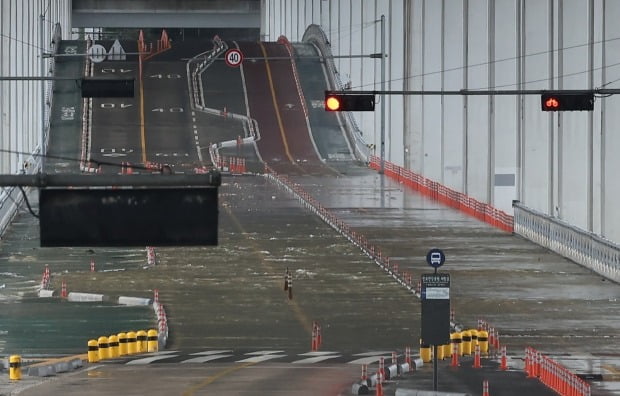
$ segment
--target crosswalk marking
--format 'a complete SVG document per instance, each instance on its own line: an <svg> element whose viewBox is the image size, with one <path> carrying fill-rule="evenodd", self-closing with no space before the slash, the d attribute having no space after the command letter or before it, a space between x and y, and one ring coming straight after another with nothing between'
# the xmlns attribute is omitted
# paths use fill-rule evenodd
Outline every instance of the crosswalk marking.
<svg viewBox="0 0 620 396"><path fill-rule="evenodd" d="M309 352L298 354L300 356L315 356L332 355L340 353L338 352L320 351L312 351L310 352Z"/></svg>
<svg viewBox="0 0 620 396"><path fill-rule="evenodd" d="M250 356L263 355L267 355L281 353L286 352L282 350L264 350L262 351L258 351L246 353L244 354Z"/></svg>
<svg viewBox="0 0 620 396"><path fill-rule="evenodd" d="M307 357L309 358L302 359L295 361L291 362L294 364L312 364L331 359L333 359L343 356L341 355L322 355L324 356Z"/></svg>
<svg viewBox="0 0 620 396"><path fill-rule="evenodd" d="M133 360L126 363L128 365L138 365L149 364L154 362L158 360L161 360L176 357L180 355L176 355L164 354L166 355L161 355L155 356L139 359Z"/></svg>
<svg viewBox="0 0 620 396"><path fill-rule="evenodd" d="M278 354L264 354L266 355L261 355L241 360L238 360L235 362L240 363L258 363L263 362L269 360L281 358L285 357L288 355Z"/></svg>
<svg viewBox="0 0 620 396"><path fill-rule="evenodd" d="M212 355L221 354L225 353L229 353L234 352L231 350L207 350L209 351L205 351L193 353L189 354L193 356Z"/></svg>
<svg viewBox="0 0 620 396"><path fill-rule="evenodd" d="M370 352L366 352L354 354L351 356L377 356L379 357L387 355L387 356L391 356L391 353L394 351L372 351Z"/></svg>
<svg viewBox="0 0 620 396"><path fill-rule="evenodd" d="M235 355L229 354L214 354L210 355L202 356L181 361L181 363L204 363L210 361L221 359L234 356Z"/></svg>
<svg viewBox="0 0 620 396"><path fill-rule="evenodd" d="M370 364L379 361L382 356L381 355L375 355L377 356L373 356L365 357L361 358L347 362L349 364ZM383 356L385 358L392 357L390 356Z"/></svg>

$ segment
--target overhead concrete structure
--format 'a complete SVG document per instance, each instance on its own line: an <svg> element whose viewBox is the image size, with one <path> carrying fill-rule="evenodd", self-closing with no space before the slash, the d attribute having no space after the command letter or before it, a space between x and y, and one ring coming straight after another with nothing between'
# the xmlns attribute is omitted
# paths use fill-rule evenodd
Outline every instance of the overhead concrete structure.
<svg viewBox="0 0 620 396"><path fill-rule="evenodd" d="M140 28L168 28L172 27L183 28L260 28L260 0L221 0L211 1L189 0L168 1L164 0L135 0L131 1L117 0L72 0L72 9L73 27Z"/></svg>
<svg viewBox="0 0 620 396"><path fill-rule="evenodd" d="M356 56L380 53L380 18L385 14L387 47L386 86L388 90L534 89L538 90L620 88L619 50L620 26L614 22L620 15L620 4L614 1L550 0L451 1L405 0L331 1L263 0L262 39L274 41L283 34L292 42L301 41L306 27L313 24L320 26L328 38L341 81L355 90L378 90L381 85L380 60ZM620 116L620 100L618 95L596 98L593 112L542 112L539 95L489 96L418 96L386 95L385 146L386 159L505 211L512 212L512 200L519 200L523 205L614 241L620 243L620 218L617 214L615 199L620 192L620 181L613 170L620 168L620 136L614 131ZM381 111L355 114L365 136L379 151Z"/></svg>

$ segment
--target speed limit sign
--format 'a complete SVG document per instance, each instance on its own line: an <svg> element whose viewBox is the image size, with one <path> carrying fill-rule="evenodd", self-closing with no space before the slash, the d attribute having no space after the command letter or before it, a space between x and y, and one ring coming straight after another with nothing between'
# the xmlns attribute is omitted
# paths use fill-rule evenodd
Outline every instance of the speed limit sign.
<svg viewBox="0 0 620 396"><path fill-rule="evenodd" d="M226 64L230 67L237 67L242 63L243 59L243 55L241 51L237 49L229 49L225 54L225 60Z"/></svg>

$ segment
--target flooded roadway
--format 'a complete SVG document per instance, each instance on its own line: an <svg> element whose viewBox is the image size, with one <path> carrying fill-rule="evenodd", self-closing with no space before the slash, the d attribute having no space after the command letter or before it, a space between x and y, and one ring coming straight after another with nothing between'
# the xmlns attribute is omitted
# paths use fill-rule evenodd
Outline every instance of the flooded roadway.
<svg viewBox="0 0 620 396"><path fill-rule="evenodd" d="M156 288L169 316L170 337L168 349L190 353L203 349L284 350L287 354L307 352L310 348L312 320L322 324L323 350L351 354L375 350L399 350L419 344L420 306L418 299L393 280L353 244L299 204L298 200L262 176L225 176L220 192L220 243L218 247L192 248L157 248L159 265L145 269L146 255L142 249L39 249L37 220L23 213L0 245L2 264L0 342L1 353L44 354L84 352L87 339L103 334L156 325L152 309L117 307L112 304L79 304L31 298L46 264L50 264L54 289L59 290L61 275L74 291L141 297L150 297ZM425 253L432 247L442 248L448 257L443 269L452 275L451 300L458 323L474 328L481 317L497 328L510 355L520 357L528 344L549 355L571 355L582 361L617 357L620 287L532 243L493 228L452 209L443 206L365 168L348 162L334 164L321 176L309 174L293 166L291 179L357 232L362 234L417 281L421 273L432 270L424 262ZM289 300L283 289L285 268L293 273L293 300ZM99 272L91 273L87 266L93 256ZM47 335L32 343L32 336L40 329ZM40 323L32 323L32 317L40 318ZM187 150L193 161L195 151Z"/></svg>

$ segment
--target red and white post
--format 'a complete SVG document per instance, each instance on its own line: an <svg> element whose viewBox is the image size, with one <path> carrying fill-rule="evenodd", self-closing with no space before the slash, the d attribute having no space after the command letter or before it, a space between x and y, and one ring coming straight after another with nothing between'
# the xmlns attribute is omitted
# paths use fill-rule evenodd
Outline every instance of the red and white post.
<svg viewBox="0 0 620 396"><path fill-rule="evenodd" d="M506 347L504 344L501 348L501 354L500 369L503 370L508 370L507 363Z"/></svg>

